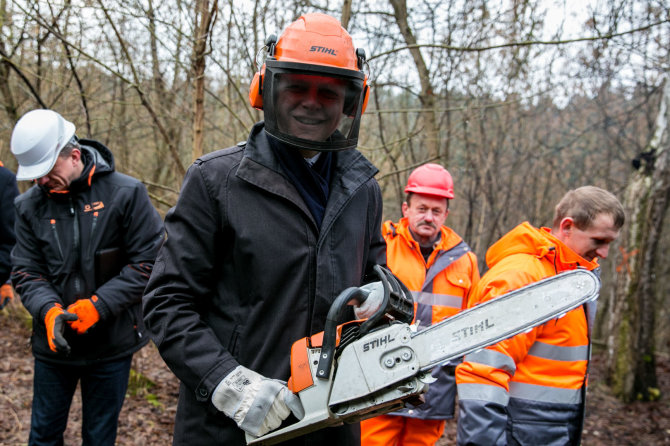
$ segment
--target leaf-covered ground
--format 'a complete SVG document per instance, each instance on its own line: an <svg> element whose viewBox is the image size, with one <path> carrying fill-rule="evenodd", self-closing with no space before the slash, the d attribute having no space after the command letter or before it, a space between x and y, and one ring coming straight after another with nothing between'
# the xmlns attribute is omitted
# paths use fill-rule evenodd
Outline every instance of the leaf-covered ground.
<svg viewBox="0 0 670 446"><path fill-rule="evenodd" d="M622 404L610 395L602 380L602 362L597 354L593 362L586 423L583 439L584 446L635 445L670 445L670 362L665 358L659 358L658 373L662 395L659 401L651 403ZM131 383L120 418L117 441L117 445L170 445L177 400L178 381L165 365L151 343L134 356ZM30 422L30 407L32 395L32 377L33 361L28 342L30 333L29 324L19 304L14 303L0 312L0 354L3 359L0 368L0 445L27 445ZM77 393L71 409L69 422L64 444L73 446L81 444L79 431L81 424L80 400ZM439 446L455 445L455 422L449 422Z"/></svg>

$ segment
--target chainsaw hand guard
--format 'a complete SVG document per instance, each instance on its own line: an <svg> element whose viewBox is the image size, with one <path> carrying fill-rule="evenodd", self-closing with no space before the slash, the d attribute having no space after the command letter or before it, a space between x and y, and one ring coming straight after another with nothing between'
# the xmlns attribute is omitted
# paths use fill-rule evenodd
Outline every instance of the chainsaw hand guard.
<svg viewBox="0 0 670 446"><path fill-rule="evenodd" d="M384 286L384 295L381 307L366 321L359 326L359 335L365 335L375 328L393 321L411 323L414 316L414 308L412 295L405 285L399 280L387 269L379 265L374 265L374 271ZM345 321L342 320L347 305L354 303L361 305L370 294L360 288L351 287L346 289L335 299L328 313L324 330L323 341L317 372L317 377L323 379L329 379L331 367L335 354L338 325Z"/></svg>

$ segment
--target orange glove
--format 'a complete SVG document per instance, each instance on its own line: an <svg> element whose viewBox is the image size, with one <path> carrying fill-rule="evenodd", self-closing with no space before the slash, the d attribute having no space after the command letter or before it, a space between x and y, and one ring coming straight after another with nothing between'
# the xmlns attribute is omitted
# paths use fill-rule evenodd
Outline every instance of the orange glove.
<svg viewBox="0 0 670 446"><path fill-rule="evenodd" d="M10 283L4 283L0 288L0 309L4 308L14 297L13 289Z"/></svg>
<svg viewBox="0 0 670 446"><path fill-rule="evenodd" d="M74 314L64 311L59 303L55 303L53 307L48 310L45 317L45 324L47 332L47 338L51 351L69 354L71 348L63 336L65 326L64 322L76 320L77 316Z"/></svg>
<svg viewBox="0 0 670 446"><path fill-rule="evenodd" d="M99 301L98 296L94 295L89 299L81 299L68 306L67 311L77 315L78 319L71 322L69 322L71 327L79 334L83 334L85 333L100 320L100 314L96 306Z"/></svg>

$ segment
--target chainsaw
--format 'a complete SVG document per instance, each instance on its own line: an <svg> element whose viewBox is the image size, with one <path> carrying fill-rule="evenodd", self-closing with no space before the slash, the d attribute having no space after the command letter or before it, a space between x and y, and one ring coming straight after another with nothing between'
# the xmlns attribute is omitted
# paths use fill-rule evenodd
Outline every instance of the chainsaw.
<svg viewBox="0 0 670 446"><path fill-rule="evenodd" d="M417 331L418 322L413 324L413 300L408 289L384 267L376 266L375 271L383 285L384 291L382 305L370 318L341 324L347 305L361 304L369 293L358 287L347 288L335 299L329 311L323 332L294 342L291 351L291 376L287 386L299 396L306 415L299 421L249 441L248 445L273 445L326 427L359 421L403 408L406 402L419 404L430 383L435 380L431 375L431 369L533 328L552 319L560 318L569 311L597 298L601 282L594 273L581 269L562 273L510 292L457 314L425 329Z"/></svg>

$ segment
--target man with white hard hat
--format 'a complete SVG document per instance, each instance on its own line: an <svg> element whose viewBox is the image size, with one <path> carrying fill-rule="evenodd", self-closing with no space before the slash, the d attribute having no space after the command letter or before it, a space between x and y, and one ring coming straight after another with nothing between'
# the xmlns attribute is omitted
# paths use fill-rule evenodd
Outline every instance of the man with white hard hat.
<svg viewBox="0 0 670 446"><path fill-rule="evenodd" d="M33 319L32 349L35 360L32 412L29 445L62 445L71 402L78 383L81 387L82 403L82 445L114 445L119 415L127 387L132 355L147 343L141 316L141 296L153 266L153 262L164 233L161 218L150 202L146 189L138 180L116 172L112 152L98 141L76 138L74 125L53 110L34 110L27 113L17 122L11 137L11 150L18 162L17 180L33 180L35 185L14 200L16 244L12 252L12 283Z"/></svg>

